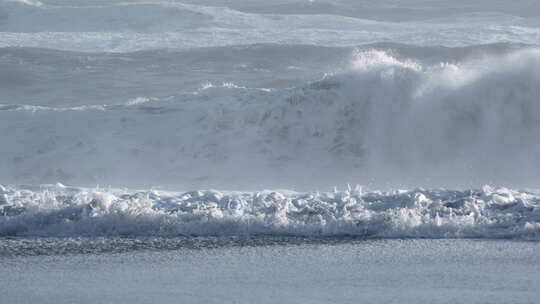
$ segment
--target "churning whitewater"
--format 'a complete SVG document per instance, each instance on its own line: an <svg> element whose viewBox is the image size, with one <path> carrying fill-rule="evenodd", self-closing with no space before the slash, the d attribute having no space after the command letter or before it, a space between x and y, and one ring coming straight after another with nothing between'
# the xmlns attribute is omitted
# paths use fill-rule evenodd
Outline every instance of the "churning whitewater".
<svg viewBox="0 0 540 304"><path fill-rule="evenodd" d="M178 193L159 191L128 192L124 190L72 188L59 185L35 187L0 187L0 236L217 236L281 235L286 236L357 236L375 238L512 238L538 240L540 236L540 192L518 191L486 186L479 190L458 191L440 190L423 190L384 192L364 192L360 186L345 191L302 193L284 191L230 192L213 190Z"/></svg>
<svg viewBox="0 0 540 304"><path fill-rule="evenodd" d="M376 1L329 0L319 1L226 1L0 0L0 184L0 236L185 236L246 235L402 237L439 238L503 238L538 239L540 232L540 193L532 189L540 188L540 8L537 0L526 0L510 5L503 1L417 1ZM349 183L386 191L353 189L324 192ZM257 189L289 189L261 192ZM59 183L72 186L41 186Z"/></svg>

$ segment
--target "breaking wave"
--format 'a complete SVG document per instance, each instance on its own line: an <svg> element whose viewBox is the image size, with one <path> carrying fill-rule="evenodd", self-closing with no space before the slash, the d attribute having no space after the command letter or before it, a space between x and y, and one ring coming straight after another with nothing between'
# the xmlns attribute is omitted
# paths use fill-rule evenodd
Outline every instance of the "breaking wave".
<svg viewBox="0 0 540 304"><path fill-rule="evenodd" d="M359 51L348 70L328 74L321 80L293 88L251 88L232 83L203 83L198 91L162 98L134 96L122 104L57 107L0 104L0 127L12 134L3 138L0 156L8 161L0 163L0 176L6 183L19 184L63 183L81 185L108 185L146 188L155 185L177 188L221 188L249 190L261 187L311 190L349 182L366 184L375 179L374 188L383 189L382 182L400 182L389 186L414 187L418 186L463 188L491 184L537 188L540 157L540 101L540 50L532 49L467 61L433 64L425 64L418 60L396 57L384 51Z"/></svg>
<svg viewBox="0 0 540 304"><path fill-rule="evenodd" d="M540 193L485 186L479 190L456 191L448 190L422 190L384 192L364 191L359 186L344 191L301 193L287 191L227 192L214 190L179 193L150 190L137 192L121 190L72 188L59 185L36 187L0 187L0 236L235 236L258 235L309 236L358 236L376 238L513 238L536 239L540 238Z"/></svg>

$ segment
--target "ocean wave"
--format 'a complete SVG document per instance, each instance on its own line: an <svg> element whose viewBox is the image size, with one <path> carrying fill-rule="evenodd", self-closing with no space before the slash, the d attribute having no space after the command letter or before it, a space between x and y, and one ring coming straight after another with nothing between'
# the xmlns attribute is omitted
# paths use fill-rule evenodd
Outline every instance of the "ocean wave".
<svg viewBox="0 0 540 304"><path fill-rule="evenodd" d="M213 11L209 7L206 14L204 7L170 3L125 3L119 2L106 5L82 6L67 6L45 5L38 1L25 0L27 1L8 1L0 4L0 9L5 16L4 22L0 23L0 30L8 32L110 32L130 30L140 32L154 32L166 30L192 29L212 22L213 17L209 14Z"/></svg>
<svg viewBox="0 0 540 304"><path fill-rule="evenodd" d="M2 93L3 110L26 107L29 111L33 105L48 108L64 108L119 105L135 97L147 97L184 99L180 95L197 91L204 82L219 85L224 82L232 82L247 88L281 89L305 86L308 82L320 79L326 74L349 70L354 59L353 53L364 51L381 51L401 61L414 60L425 66L435 66L445 62L456 63L480 60L486 57L503 57L513 52L529 49L537 49L537 46L504 43L464 47L426 47L393 43L379 43L362 46L350 47L329 47L306 45L261 44L223 47L200 48L185 50L158 49L127 53L92 53L64 51L38 48L14 47L0 48L0 89ZM118 84L122 84L122 90L118 89Z"/></svg>
<svg viewBox="0 0 540 304"><path fill-rule="evenodd" d="M320 187L349 182L373 183L381 188L383 183L417 186L421 185L463 187L487 183L535 187L540 159L540 143L536 135L540 133L540 105L537 98L540 94L540 51L533 49L468 61L430 65L411 59L397 58L378 50L357 52L349 69L328 74L323 79L293 88L250 88L240 84L225 82L202 83L197 91L164 98L134 96L116 104L99 106L40 107L4 104L0 109L0 127L12 133L2 139L3 148L0 153L5 162L0 163L0 177L6 182L17 184L61 182L80 185L99 184L140 187L155 185L244 189L262 186L293 188Z"/></svg>
<svg viewBox="0 0 540 304"><path fill-rule="evenodd" d="M256 43L303 44L331 46L352 46L383 42L409 43L413 41L419 45L464 46L502 42L515 43L537 44L540 33L540 19L536 17L519 17L501 13L479 12L401 23L369 20L332 15L290 15L245 13L226 8L184 4L176 2L146 3L111 3L107 5L81 6L30 5L12 1L0 4L0 15L4 21L0 23L0 47L41 47L64 50L94 52L129 52L153 49L184 49L251 44Z"/></svg>
<svg viewBox="0 0 540 304"><path fill-rule="evenodd" d="M521 191L485 186L481 189L464 191L419 189L408 191L403 190L390 192L364 191L359 186L344 191L301 193L286 191L228 192L213 190L178 193L152 190L148 191L130 191L122 190L73 188L60 185L36 187L0 187L0 236L236 236L259 235L308 236L359 236L373 238L507 238L540 239L540 193L532 191Z"/></svg>
<svg viewBox="0 0 540 304"><path fill-rule="evenodd" d="M393 0L380 0L375 2L367 0L320 0L314 1L292 0L280 0L270 1L262 0L240 1L214 0L185 0L181 2L188 3L221 6L226 6L232 9L248 13L269 14L298 14L304 15L308 14L315 15L328 14L383 21L398 21L398 22L430 19L474 12L488 11L509 14L519 16L538 16L540 5L536 0L523 0L510 6L503 2L495 1L490 1L488 6L482 1L457 0L450 3L443 1L430 1L428 5L425 1L401 1L397 3Z"/></svg>
<svg viewBox="0 0 540 304"><path fill-rule="evenodd" d="M375 43L347 46L336 46L332 47L306 44L255 43L251 44L210 47L201 47L183 50L160 48L121 53L73 51L52 49L40 47L16 47L10 46L0 47L0 56L5 59L14 58L28 63L33 62L60 63L64 61L69 64L73 64L85 58L96 61L103 60L109 60L117 64L122 63L132 65L136 62L156 60L163 60L170 61L187 59L192 62L198 63L204 60L208 60L214 64L223 64L230 61L237 65L244 63L258 60L259 64L268 62L266 69L270 68L270 63L275 65L290 64L300 64L307 61L315 67L315 62L337 62L350 63L350 54L355 51L371 51L375 50L387 52L398 59L405 58L413 59L426 64L463 61L482 57L507 55L512 52L530 49L538 49L539 44L529 44L502 42L467 46L457 46L453 47L441 46L425 46L407 43L391 42L377 42Z"/></svg>

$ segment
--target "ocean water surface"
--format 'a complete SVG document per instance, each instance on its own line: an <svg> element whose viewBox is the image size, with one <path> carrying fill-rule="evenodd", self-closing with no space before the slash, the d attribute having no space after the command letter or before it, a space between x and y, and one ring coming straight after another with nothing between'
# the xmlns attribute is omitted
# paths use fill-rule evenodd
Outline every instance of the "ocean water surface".
<svg viewBox="0 0 540 304"><path fill-rule="evenodd" d="M380 1L346 0L0 0L0 285L1 303L273 303L538 303L540 219L540 4L537 0L506 1L384 0Z"/></svg>

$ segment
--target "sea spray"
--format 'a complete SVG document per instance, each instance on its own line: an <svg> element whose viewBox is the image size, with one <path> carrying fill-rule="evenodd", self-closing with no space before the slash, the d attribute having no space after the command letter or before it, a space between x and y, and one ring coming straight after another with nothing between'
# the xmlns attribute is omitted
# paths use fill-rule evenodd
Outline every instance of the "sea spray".
<svg viewBox="0 0 540 304"><path fill-rule="evenodd" d="M478 187L485 183L535 188L539 177L536 164L540 163L540 104L537 99L540 94L540 52L535 48L447 63L427 64L418 59L398 58L380 50L355 51L348 67L329 73L321 79L290 88L251 88L229 82L167 97L133 97L116 104L69 106L40 106L6 103L0 107L0 127L11 132L3 136L0 156L8 161L0 163L0 178L10 184L63 183L83 185L105 184L120 187L139 187L164 186L175 189L218 188L249 190L261 187L310 190L314 188L329 189L332 185L354 181L378 188L407 187Z"/></svg>

